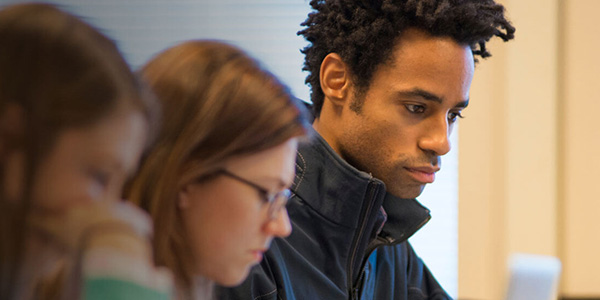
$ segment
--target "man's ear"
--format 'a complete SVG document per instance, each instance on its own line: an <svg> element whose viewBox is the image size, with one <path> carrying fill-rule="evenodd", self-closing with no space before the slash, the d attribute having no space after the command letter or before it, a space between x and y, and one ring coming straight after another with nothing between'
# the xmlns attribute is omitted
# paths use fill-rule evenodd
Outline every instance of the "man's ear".
<svg viewBox="0 0 600 300"><path fill-rule="evenodd" d="M320 71L320 84L325 97L332 101L332 104L336 105L343 106L346 100L349 91L350 83L349 73L346 65L338 54L334 53L330 53L322 60Z"/></svg>

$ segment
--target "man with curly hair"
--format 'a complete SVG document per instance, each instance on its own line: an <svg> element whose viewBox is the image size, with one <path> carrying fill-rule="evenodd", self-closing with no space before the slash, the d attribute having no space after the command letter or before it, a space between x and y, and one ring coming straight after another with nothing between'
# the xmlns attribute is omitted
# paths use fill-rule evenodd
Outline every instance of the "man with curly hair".
<svg viewBox="0 0 600 300"><path fill-rule="evenodd" d="M306 28L298 33L311 43L302 51L305 55L305 70L309 72L306 82L310 85L315 119L313 125L318 137L298 150L296 179L292 188L294 194L287 207L294 231L288 238L274 240L262 263L251 271L249 278L239 288L218 290L221 299L378 299L450 299L406 240L430 219L429 211L415 200L427 183L432 183L441 166L439 158L450 151L449 136L455 123L469 103L469 91L477 57L485 58L490 56L485 44L495 35L506 41L513 39L515 29L504 16L504 7L491 0L314 0L309 2L314 10L303 24Z"/></svg>

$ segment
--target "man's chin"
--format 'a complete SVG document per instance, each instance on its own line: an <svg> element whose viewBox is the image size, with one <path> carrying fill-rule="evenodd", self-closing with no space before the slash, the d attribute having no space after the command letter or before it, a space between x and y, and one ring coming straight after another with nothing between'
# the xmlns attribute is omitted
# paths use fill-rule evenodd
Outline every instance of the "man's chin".
<svg viewBox="0 0 600 300"><path fill-rule="evenodd" d="M399 188L388 188L387 192L397 197L404 199L412 199L416 198L421 195L424 189L425 185L426 184L421 184L423 185L411 186L407 186Z"/></svg>

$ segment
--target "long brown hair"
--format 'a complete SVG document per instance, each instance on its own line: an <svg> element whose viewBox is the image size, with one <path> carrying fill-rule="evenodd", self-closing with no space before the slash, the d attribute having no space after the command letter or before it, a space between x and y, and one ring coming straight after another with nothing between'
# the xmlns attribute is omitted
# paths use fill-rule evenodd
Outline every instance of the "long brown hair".
<svg viewBox="0 0 600 300"><path fill-rule="evenodd" d="M0 116L10 107L16 107L20 112L20 120L24 124L20 132L0 133L0 244L0 299L10 299L14 294L14 283L20 264L27 224L25 220L31 205L30 192L34 174L38 166L52 147L58 135L67 128L86 127L97 123L114 111L124 105L143 112L151 125L155 111L150 104L151 98L139 83L113 42L92 27L73 16L47 4L19 4L6 7L0 11ZM22 152L25 156L25 172L20 199L7 199L3 176L12 176L5 173L6 153L13 150Z"/></svg>
<svg viewBox="0 0 600 300"><path fill-rule="evenodd" d="M185 185L222 167L224 161L234 156L258 152L281 144L291 138L306 135L308 126L302 106L277 79L242 51L230 45L214 41L189 41L169 49L158 55L143 68L142 74L163 104L163 127L156 144L143 164L133 184L129 199L141 205L151 213L155 227L154 240L156 263L168 267L174 271L178 284L190 294L193 275L190 253L181 217L176 205L178 192Z"/></svg>

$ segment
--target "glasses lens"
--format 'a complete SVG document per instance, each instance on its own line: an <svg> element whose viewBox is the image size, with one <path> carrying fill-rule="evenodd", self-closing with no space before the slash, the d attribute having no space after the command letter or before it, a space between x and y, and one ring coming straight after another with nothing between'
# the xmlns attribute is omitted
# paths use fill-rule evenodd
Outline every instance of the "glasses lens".
<svg viewBox="0 0 600 300"><path fill-rule="evenodd" d="M286 190L281 191L274 195L269 204L270 204L269 211L269 215L270 219L275 219L282 210L286 205L291 195L291 191L288 189L284 189Z"/></svg>

